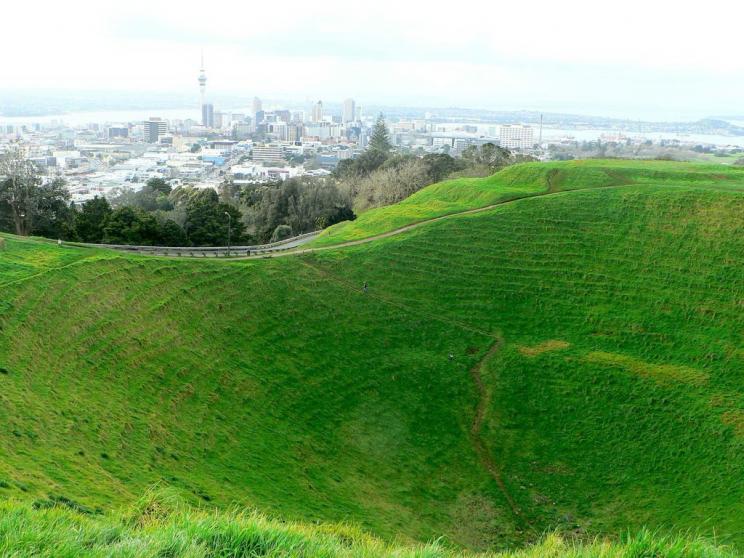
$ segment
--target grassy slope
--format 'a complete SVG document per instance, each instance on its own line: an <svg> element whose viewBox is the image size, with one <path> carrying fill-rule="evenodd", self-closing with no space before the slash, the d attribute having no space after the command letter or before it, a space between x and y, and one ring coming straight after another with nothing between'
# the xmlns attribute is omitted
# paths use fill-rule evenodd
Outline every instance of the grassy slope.
<svg viewBox="0 0 744 558"><path fill-rule="evenodd" d="M744 339L744 272L740 264L744 248L744 198L741 193L658 187L629 187L615 190L578 192L517 202L486 215L465 216L433 224L408 235L318 257L329 270L353 281L367 280L376 291L393 293L416 311L437 312L503 335L507 345L485 366L491 401L485 433L513 496L534 524L607 531L648 524L692 528L705 524L741 543L741 519L744 515L744 485L735 481L744 475Z"/></svg>
<svg viewBox="0 0 744 558"><path fill-rule="evenodd" d="M707 164L687 164L659 161L605 160L588 160L551 163L535 163L512 166L490 177L451 180L429 186L396 205L369 210L352 222L344 222L326 229L310 246L326 246L373 236L424 220L516 199L557 191L634 184L689 184L725 186L729 184L737 185L744 182L744 169Z"/></svg>
<svg viewBox="0 0 744 558"><path fill-rule="evenodd" d="M619 542L594 541L580 545L572 544L555 535L545 537L540 543L520 551L479 555L449 550L437 543L411 546L392 545L348 525L328 524L314 525L273 521L259 515L235 512L209 513L196 511L180 505L169 496L163 497L145 497L128 511L104 516L83 515L59 506L37 509L17 503L0 503L0 553L4 556L44 558L122 558L126 557L151 558L174 556L193 558L245 558L257 556L320 558L570 558L635 558L641 556L661 556L679 558L735 558L736 554L729 549L713 546L704 541L666 538L644 532Z"/></svg>
<svg viewBox="0 0 744 558"><path fill-rule="evenodd" d="M452 347L463 353L478 335L450 332L448 324L401 313L391 316L387 305L349 292L296 259L238 263L157 260L45 245L38 248L48 274L30 265L28 281L18 281L27 246L11 238L2 261L10 261L14 283L0 284L3 309L0 365L9 371L2 376L2 448L0 493L36 498L59 494L91 506L111 507L134 498L152 482L163 480L208 503L254 505L285 516L360 521L382 535L428 539L446 532L465 544L479 546L481 534L457 523L475 499L499 504L499 493L477 465L465 434L475 397L465 371L476 355L456 365L457 376L445 356ZM60 267L87 254L83 263L55 270L54 256ZM508 516L500 528L513 541Z"/></svg>
<svg viewBox="0 0 744 558"><path fill-rule="evenodd" d="M735 189L707 188L676 186L643 186L576 192L515 202L488 212L452 218L377 243L301 257L249 262L178 261L143 258L8 239L8 248L0 257L0 374L0 449L0 495L33 499L59 494L88 505L109 508L133 499L158 479L209 505L245 504L288 518L356 521L384 537L423 541L444 533L449 541L475 549L533 540L544 528L612 533L647 526L714 531L725 541L743 545L744 487L735 481L744 475L744 356L743 198ZM513 516L504 493L478 461L468 436L479 395L468 372L494 342L492 334L502 335L505 345L483 364L482 373L489 397L482 434L502 473L504 485L524 517ZM364 280L372 287L366 296L358 288Z"/></svg>

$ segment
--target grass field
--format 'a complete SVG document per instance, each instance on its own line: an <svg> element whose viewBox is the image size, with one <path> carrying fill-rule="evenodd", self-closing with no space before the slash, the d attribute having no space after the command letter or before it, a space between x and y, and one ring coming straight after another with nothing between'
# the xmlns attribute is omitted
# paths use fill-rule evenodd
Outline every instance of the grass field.
<svg viewBox="0 0 744 558"><path fill-rule="evenodd" d="M585 537L651 530L714 534L721 543L744 549L744 311L744 192L736 174L724 168L648 162L646 178L609 189L605 177L643 172L641 163L610 162L603 172L599 163L551 165L553 188L574 190L515 201L480 213L456 216L365 245L276 259L232 262L148 258L9 238L0 259L0 421L0 496L40 504L61 499L104 512L135 501L153 482L168 485L202 508L250 507L290 521L351 521L386 541L406 545L442 537L442 548L503 549L539 540L544 532L556 531ZM541 174L532 164L515 173Z"/></svg>
<svg viewBox="0 0 744 558"><path fill-rule="evenodd" d="M374 236L412 224L442 216L488 206L515 199L569 190L630 185L691 185L725 187L739 187L744 181L744 167L727 167L722 165L681 163L661 161L605 160L585 160L554 163L536 163L511 166L488 178L467 178L447 181L429 186L396 205L369 210L351 222L344 222L327 228L310 246L327 246Z"/></svg>
<svg viewBox="0 0 744 558"><path fill-rule="evenodd" d="M0 555L18 558L161 558L168 555L189 558L247 558L261 556L296 558L594 558L637 558L641 556L661 556L673 558L736 558L732 549L715 546L703 540L663 537L646 531L614 541L595 540L583 543L570 542L557 535L544 536L539 543L525 549L500 553L477 554L449 549L437 542L415 545L395 545L376 538L357 528L342 524L308 524L271 520L259 514L234 511L217 513L194 510L185 506L172 494L157 492L148 494L133 506L116 514L92 515L72 510L63 505L39 506L34 507L17 503L0 503Z"/></svg>

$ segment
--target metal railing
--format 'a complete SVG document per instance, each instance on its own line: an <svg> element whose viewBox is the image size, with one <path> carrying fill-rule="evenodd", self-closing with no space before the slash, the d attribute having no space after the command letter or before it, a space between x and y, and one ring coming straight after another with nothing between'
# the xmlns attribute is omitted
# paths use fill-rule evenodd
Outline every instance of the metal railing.
<svg viewBox="0 0 744 558"><path fill-rule="evenodd" d="M265 254L292 249L313 239L321 231L314 231L272 243L258 245L222 247L181 247L101 244L73 242L65 242L66 245L110 249L121 251L148 255L167 256L208 257L227 257L229 251L229 256L249 256Z"/></svg>

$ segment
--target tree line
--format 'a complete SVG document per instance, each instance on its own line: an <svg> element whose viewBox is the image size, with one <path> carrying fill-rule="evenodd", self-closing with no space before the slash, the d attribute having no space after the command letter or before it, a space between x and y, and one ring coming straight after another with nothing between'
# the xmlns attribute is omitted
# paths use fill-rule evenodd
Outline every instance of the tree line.
<svg viewBox="0 0 744 558"><path fill-rule="evenodd" d="M237 185L227 180L217 189L186 186L173 189L163 178L151 178L140 190L124 189L110 199L96 197L81 204L72 204L63 179L43 180L20 146L15 145L0 158L0 229L20 235L34 235L65 240L95 243L174 246L219 246L227 244L229 232L233 244L254 244L271 242L327 227L339 222L354 219L357 213L372 208L397 203L427 185L456 176L484 176L524 159L492 144L468 147L458 159L447 154L397 154L393 150L384 119L381 114L376 123L367 149L356 158L342 161L330 177L318 178L303 177L259 184Z"/></svg>
<svg viewBox="0 0 744 558"><path fill-rule="evenodd" d="M517 155L492 143L486 143L480 146L469 145L459 157L452 157L449 153L427 154L408 153L403 155L394 152L383 116L379 115L367 148L358 158L342 160L333 173L340 190L350 198L353 210L358 212L399 202L424 187L448 178L488 176L511 164L536 160L528 156Z"/></svg>

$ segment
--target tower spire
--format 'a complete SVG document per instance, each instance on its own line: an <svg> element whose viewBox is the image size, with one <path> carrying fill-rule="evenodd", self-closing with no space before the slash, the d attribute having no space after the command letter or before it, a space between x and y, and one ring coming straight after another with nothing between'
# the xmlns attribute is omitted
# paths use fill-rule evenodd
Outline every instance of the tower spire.
<svg viewBox="0 0 744 558"><path fill-rule="evenodd" d="M211 126L210 108L207 106L206 95L206 89L207 79L204 67L204 59L203 48L201 54L201 66L198 79L200 90L200 106L202 117L202 124L206 126Z"/></svg>
<svg viewBox="0 0 744 558"><path fill-rule="evenodd" d="M204 67L204 61L203 48L201 54L201 64L199 76L198 81L200 89L201 103L202 106L206 103L206 87L207 79Z"/></svg>

